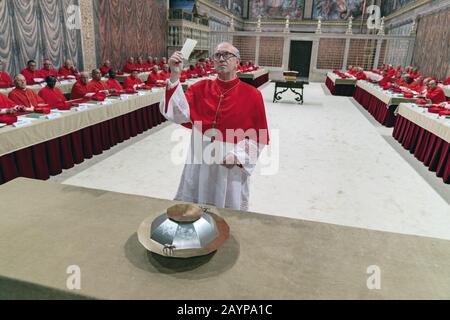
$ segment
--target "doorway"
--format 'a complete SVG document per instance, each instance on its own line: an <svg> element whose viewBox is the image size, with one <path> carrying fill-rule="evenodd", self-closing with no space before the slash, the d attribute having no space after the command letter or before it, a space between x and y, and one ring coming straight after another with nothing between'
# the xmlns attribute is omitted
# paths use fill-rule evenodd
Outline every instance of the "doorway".
<svg viewBox="0 0 450 320"><path fill-rule="evenodd" d="M310 67L312 47L313 41L291 41L290 50L289 66L289 70L294 71L299 71L299 78L309 78Z"/></svg>

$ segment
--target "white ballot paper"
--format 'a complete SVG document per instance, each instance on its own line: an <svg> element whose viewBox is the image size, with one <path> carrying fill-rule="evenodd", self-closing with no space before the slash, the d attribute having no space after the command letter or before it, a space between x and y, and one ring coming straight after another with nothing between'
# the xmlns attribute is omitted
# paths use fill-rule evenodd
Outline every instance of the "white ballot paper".
<svg viewBox="0 0 450 320"><path fill-rule="evenodd" d="M183 46L182 50L181 48L181 53L183 57L185 60L189 60L189 58L193 51L198 41L191 39L188 38Z"/></svg>

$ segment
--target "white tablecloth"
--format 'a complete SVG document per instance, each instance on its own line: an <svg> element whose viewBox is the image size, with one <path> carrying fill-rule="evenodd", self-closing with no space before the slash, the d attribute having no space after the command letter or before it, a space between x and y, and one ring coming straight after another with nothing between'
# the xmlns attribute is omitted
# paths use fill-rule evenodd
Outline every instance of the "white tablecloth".
<svg viewBox="0 0 450 320"><path fill-rule="evenodd" d="M263 68L255 71L247 72L242 72L238 73L238 77L241 78L246 78L253 79L253 80L258 78L265 74L269 73L269 71Z"/></svg>
<svg viewBox="0 0 450 320"><path fill-rule="evenodd" d="M125 101L118 98L112 99L110 104L103 104L92 102L86 111L75 111L73 110L65 112L52 111L52 113L60 113L59 117L50 120L45 118L45 116L38 119L33 119L31 123L25 126L16 128L12 126L0 128L0 156L7 154L47 141L69 134L82 129L120 116L159 102L164 94L164 88L159 88L152 92L148 91L143 95L131 95Z"/></svg>
<svg viewBox="0 0 450 320"><path fill-rule="evenodd" d="M342 78L336 74L332 72L328 72L327 75L328 78L332 81L334 85L356 85L357 80L353 77L354 78Z"/></svg>
<svg viewBox="0 0 450 320"><path fill-rule="evenodd" d="M383 78L383 76L373 72L367 71L364 72L365 74L368 78L378 82L379 81Z"/></svg>
<svg viewBox="0 0 450 320"><path fill-rule="evenodd" d="M440 117L436 114L427 112L427 109L419 107L414 104L404 103L399 105L397 110L398 114L414 123L437 136L446 141L450 143L450 119L446 119L445 117Z"/></svg>
<svg viewBox="0 0 450 320"><path fill-rule="evenodd" d="M393 105L398 105L403 102L414 102L417 98L406 98L401 94L391 93L383 90L382 88L367 81L362 80L358 80L356 86L361 88L377 98L383 102L388 106Z"/></svg>

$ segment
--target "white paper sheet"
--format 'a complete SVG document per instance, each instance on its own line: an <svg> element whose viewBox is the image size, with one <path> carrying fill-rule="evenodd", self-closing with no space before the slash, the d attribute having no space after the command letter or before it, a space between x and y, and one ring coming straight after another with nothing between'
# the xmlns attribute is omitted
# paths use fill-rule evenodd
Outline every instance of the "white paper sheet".
<svg viewBox="0 0 450 320"><path fill-rule="evenodd" d="M193 51L198 41L191 39L188 38L184 44L182 50L181 48L181 53L183 57L185 60L189 60L189 58Z"/></svg>

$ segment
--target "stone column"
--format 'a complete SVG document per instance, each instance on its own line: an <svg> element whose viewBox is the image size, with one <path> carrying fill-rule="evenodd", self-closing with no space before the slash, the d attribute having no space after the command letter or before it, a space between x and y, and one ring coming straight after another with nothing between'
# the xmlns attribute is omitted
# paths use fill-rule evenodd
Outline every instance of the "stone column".
<svg viewBox="0 0 450 320"><path fill-rule="evenodd" d="M348 59L348 55L350 46L350 43L351 39L350 38L346 38L345 48L344 51L343 65L341 69L342 70L347 70Z"/></svg>
<svg viewBox="0 0 450 320"><path fill-rule="evenodd" d="M313 4L313 0L305 0L304 3L304 14L303 18L306 19L310 19L312 18Z"/></svg>
<svg viewBox="0 0 450 320"><path fill-rule="evenodd" d="M256 36L256 40L255 57L255 61L254 63L258 65L259 65L260 46L260 36L258 35Z"/></svg>
<svg viewBox="0 0 450 320"><path fill-rule="evenodd" d="M94 13L93 0L79 0L80 9L81 13L81 26L82 46L84 66L84 70L90 71L98 66L96 54L95 34L94 23Z"/></svg>
<svg viewBox="0 0 450 320"><path fill-rule="evenodd" d="M282 69L283 71L287 71L289 70L289 66L290 52L291 39L287 34L284 38L283 54L282 63Z"/></svg>
<svg viewBox="0 0 450 320"><path fill-rule="evenodd" d="M372 70L373 69L374 70L378 69L378 65L380 57L382 45L383 40L379 39L380 40L377 40L376 52L374 61Z"/></svg>

